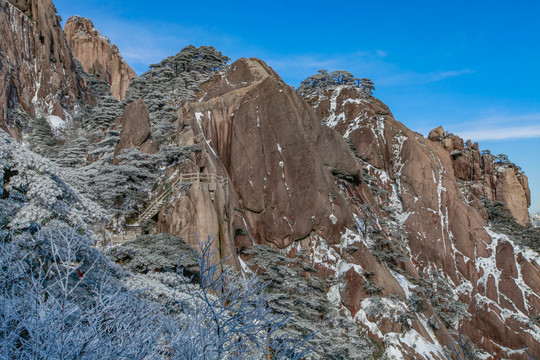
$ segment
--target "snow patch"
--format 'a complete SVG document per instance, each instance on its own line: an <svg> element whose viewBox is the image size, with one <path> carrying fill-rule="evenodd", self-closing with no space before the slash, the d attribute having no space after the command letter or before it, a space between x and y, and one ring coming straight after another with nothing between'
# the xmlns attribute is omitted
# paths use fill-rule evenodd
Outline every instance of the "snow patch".
<svg viewBox="0 0 540 360"><path fill-rule="evenodd" d="M435 359L439 358L442 359L446 358L440 345L428 341L415 330L411 329L404 334L394 333L389 333L384 336L384 340L385 344L388 344L388 349L391 349L390 355L387 350L386 354L389 359L404 359L403 354L396 349L402 344L414 349L416 355L419 355L427 359Z"/></svg>
<svg viewBox="0 0 540 360"><path fill-rule="evenodd" d="M199 124L199 127L202 122L203 113L199 112L195 112L195 116L198 124Z"/></svg>
<svg viewBox="0 0 540 360"><path fill-rule="evenodd" d="M391 274L392 274L403 290L407 299L409 299L412 293L411 290L412 289L416 288L417 286L412 284L408 281L406 277L390 269L389 270Z"/></svg>
<svg viewBox="0 0 540 360"><path fill-rule="evenodd" d="M500 301L499 284L502 271L497 268L496 261L496 249L498 244L501 237L497 236L491 236L491 243L489 244L484 243L490 252L490 256L483 258L480 257L476 259L476 269L479 274L482 268L483 273L477 282L477 286L483 285L484 291L488 292L487 291L487 284L490 277L493 277L496 288L497 296L497 303L501 302Z"/></svg>
<svg viewBox="0 0 540 360"><path fill-rule="evenodd" d="M52 115L47 115L45 117L47 121L50 125L52 129L52 130L56 132L58 129L62 129L66 127L66 123L63 119L58 116Z"/></svg>
<svg viewBox="0 0 540 360"><path fill-rule="evenodd" d="M248 274L252 272L250 268L247 265L241 258L242 257L238 257L239 262L242 269L244 273Z"/></svg>

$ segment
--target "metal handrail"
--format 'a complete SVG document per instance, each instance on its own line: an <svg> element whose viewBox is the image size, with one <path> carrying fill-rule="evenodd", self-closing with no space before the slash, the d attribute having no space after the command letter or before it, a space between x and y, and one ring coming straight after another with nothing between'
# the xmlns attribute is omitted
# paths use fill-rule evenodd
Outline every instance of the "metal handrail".
<svg viewBox="0 0 540 360"><path fill-rule="evenodd" d="M165 199L175 193L180 187L180 190L187 190L187 185L196 182L212 182L224 185L228 185L228 179L215 174L203 173L186 173L184 174L180 174L172 178L166 179L171 182L158 197L153 200L139 216L138 221L138 225L129 225L126 233L117 234L112 236L110 240L110 245L119 244L136 239L136 234L140 229L140 224L157 213L165 201ZM225 188L226 197L228 200L228 188ZM184 184L184 186L177 186L180 184Z"/></svg>
<svg viewBox="0 0 540 360"><path fill-rule="evenodd" d="M164 190L162 194L152 201L152 203L140 214L139 219L139 223L140 223L153 215L148 215L157 210L161 207L163 201L173 193L176 189L176 185L179 183L208 182L220 183L224 185L228 184L228 179L215 174L203 173L184 173L186 174L181 174L174 178L169 186Z"/></svg>

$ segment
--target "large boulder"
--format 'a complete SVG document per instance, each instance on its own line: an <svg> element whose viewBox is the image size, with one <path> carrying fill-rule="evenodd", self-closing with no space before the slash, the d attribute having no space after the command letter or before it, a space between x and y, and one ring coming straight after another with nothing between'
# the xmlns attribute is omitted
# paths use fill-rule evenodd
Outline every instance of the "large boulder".
<svg viewBox="0 0 540 360"><path fill-rule="evenodd" d="M260 243L271 243L281 249L316 232L323 234L325 238L339 238L341 228L352 225L354 221L341 197L333 174L339 171L349 174L358 181L361 176L361 167L341 137L331 129L322 126L311 108L297 96L292 88L288 86L263 62L257 59L241 59L231 65L230 71L201 96L201 100L187 105L181 117L192 119L191 126L196 132L202 131L212 149L227 169L239 198L239 206L255 240Z"/></svg>
<svg viewBox="0 0 540 360"><path fill-rule="evenodd" d="M438 127L430 131L429 135L428 136L429 140L434 141L438 141L443 139L444 135L444 130L442 126L438 126Z"/></svg>
<svg viewBox="0 0 540 360"><path fill-rule="evenodd" d="M116 146L114 153L115 160L122 150L140 146L142 151L149 152L154 152L149 139L150 133L150 118L148 110L143 101L140 99L129 104L125 109L122 115L118 121L121 126L120 138Z"/></svg>

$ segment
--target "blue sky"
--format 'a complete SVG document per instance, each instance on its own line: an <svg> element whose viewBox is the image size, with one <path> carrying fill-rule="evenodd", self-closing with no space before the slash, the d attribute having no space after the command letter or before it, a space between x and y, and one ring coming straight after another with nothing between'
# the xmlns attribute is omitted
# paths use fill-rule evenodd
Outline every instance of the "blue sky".
<svg viewBox="0 0 540 360"><path fill-rule="evenodd" d="M540 212L540 26L538 20L540 1L444 1L440 0L410 1L310 1L298 0L265 2L243 1L208 1L192 2L163 0L159 2L132 0L111 1L97 0L55 0L56 7L64 20L73 15L89 17L100 31L116 44L129 64L141 75L149 65L177 52L187 45L212 45L234 60L240 57L257 57L263 59L279 73L288 84L298 86L301 80L321 69L351 71L355 76L372 78L376 86L375 95L388 105L397 119L412 129L426 135L433 128L439 125L456 134L479 142L481 149L490 149L494 154L503 153L523 168L529 179L532 196L531 212Z"/></svg>

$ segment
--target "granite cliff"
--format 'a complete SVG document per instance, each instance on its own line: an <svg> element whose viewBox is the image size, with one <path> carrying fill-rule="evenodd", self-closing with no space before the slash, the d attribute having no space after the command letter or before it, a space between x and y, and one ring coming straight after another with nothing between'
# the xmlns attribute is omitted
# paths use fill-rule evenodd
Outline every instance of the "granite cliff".
<svg viewBox="0 0 540 360"><path fill-rule="evenodd" d="M496 156L491 154L488 150L480 151L477 143L473 143L469 140L465 142L458 136L445 133L443 127L438 127L430 132L429 139L435 142L439 142L450 155L455 176L459 183L460 188L467 199L477 210L482 211L480 198L484 197L492 201L500 201L505 204L519 223L525 226L529 221L528 208L530 204L530 194L527 177L518 166L512 163L502 154Z"/></svg>
<svg viewBox="0 0 540 360"><path fill-rule="evenodd" d="M77 100L84 96L84 82L69 48L53 3L49 0L1 0L0 5L0 47L1 51L0 64L0 124L1 128L19 140L29 118L44 116L52 125L62 123L77 104Z"/></svg>
<svg viewBox="0 0 540 360"><path fill-rule="evenodd" d="M446 359L459 332L476 346L477 355L485 359L522 359L525 346L531 353L540 354L540 255L516 236L496 228L488 204L498 202L510 210L512 220L525 225L530 196L526 177L513 163L480 151L477 145L436 128L427 139L398 122L384 103L371 95L371 91L354 83L322 85L306 82L296 91L262 60L244 57L227 66L228 59L212 47L187 47L135 79L115 47L101 37L90 21L79 17L68 20L65 31L71 47L85 70L107 81L113 94L95 90L95 84L102 84L77 68L50 2L1 2L3 20L1 47L4 84L2 88L3 129L18 140L21 134L13 117L17 109L25 112L27 117L64 116L67 131L59 135L51 132L39 135L54 140L46 154L64 169L66 182L109 211L109 225L98 230L105 240L134 226L146 233L169 233L196 247L198 239L214 236L215 260L224 259L234 268L247 272L254 268L267 275L286 262L284 277L268 279L282 292L275 297L292 307L307 307L312 312L299 320L310 323L301 329L320 329L313 358L339 358L326 352L327 342L342 343L341 358L363 358L352 344L376 357L383 354L391 358ZM146 219L138 217L153 204L158 204ZM82 104L85 110L74 116L73 104ZM338 335L327 335L331 328L346 330ZM305 279L294 288L288 278ZM85 85L93 89L92 99L85 94ZM11 164L2 164L7 175ZM274 257L260 257L259 251ZM152 261L153 255L139 261ZM179 188L173 193L171 183Z"/></svg>
<svg viewBox="0 0 540 360"><path fill-rule="evenodd" d="M123 100L131 79L137 76L133 69L126 63L120 54L117 46L111 43L109 39L101 35L89 19L77 16L72 16L66 23L64 29L65 35L69 46L75 58L79 60L86 72L93 75L109 84L113 96L119 100Z"/></svg>
<svg viewBox="0 0 540 360"><path fill-rule="evenodd" d="M390 206L390 216L397 219L401 228L407 231L406 251L410 256L410 263L418 273L430 274L441 273L453 293L452 297L466 306L467 310L460 322L461 331L495 358L512 358L512 350L525 345L538 349L537 327L529 320L537 316L539 302L538 275L539 277L538 254L522 248L507 237L494 231L483 216L482 206L464 195L462 180L481 180L484 174L493 175L493 171L477 165L476 178L472 175L475 162L463 163L448 150L449 146L432 135L429 140L411 131L395 120L387 107L377 99L366 96L351 86L343 86L324 93L305 97L324 123L335 129L347 139L379 189L387 190L370 203ZM508 207L519 214L527 208L526 191L521 184L527 184L524 177L513 196L522 200L518 206L508 200ZM486 189L505 189L501 193L512 194L505 184L506 175L517 179L516 171L511 167L500 169L501 177L493 176L501 185L490 186ZM477 146L467 144L471 152L480 158ZM457 137L450 138L462 144ZM504 202L510 197L501 197Z"/></svg>

